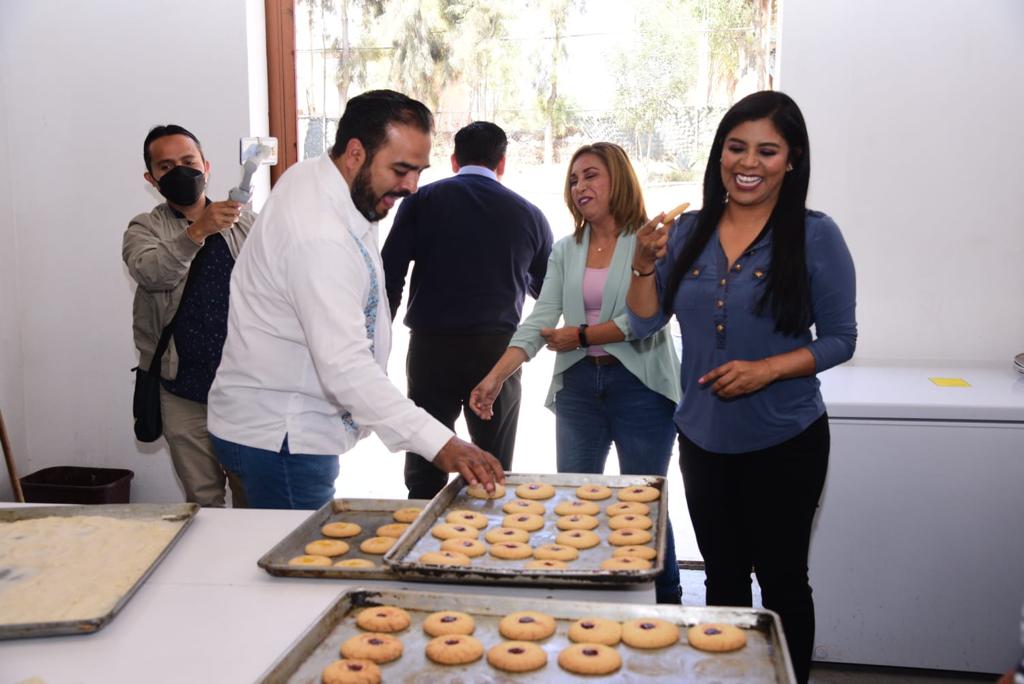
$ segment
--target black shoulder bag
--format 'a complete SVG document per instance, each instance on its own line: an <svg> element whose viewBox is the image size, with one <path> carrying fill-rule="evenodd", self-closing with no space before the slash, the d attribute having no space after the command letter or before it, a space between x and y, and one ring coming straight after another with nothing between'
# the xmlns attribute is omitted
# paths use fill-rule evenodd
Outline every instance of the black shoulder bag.
<svg viewBox="0 0 1024 684"><path fill-rule="evenodd" d="M199 257L198 253L190 267L183 292L177 310L168 325L163 329L148 370L143 370L140 365L135 367L136 377L133 399L134 430L137 440L141 442L155 442L162 434L162 418L160 404L161 366L162 358L169 344L182 305L187 300L195 264Z"/></svg>

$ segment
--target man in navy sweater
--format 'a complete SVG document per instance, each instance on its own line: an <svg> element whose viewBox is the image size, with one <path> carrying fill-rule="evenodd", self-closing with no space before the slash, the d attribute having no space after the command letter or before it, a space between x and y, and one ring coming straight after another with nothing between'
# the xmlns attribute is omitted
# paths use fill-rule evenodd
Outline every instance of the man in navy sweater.
<svg viewBox="0 0 1024 684"><path fill-rule="evenodd" d="M490 122L473 122L457 132L451 163L455 176L426 185L402 201L382 251L388 300L393 318L400 304L409 263L414 261L405 323L411 331L407 362L408 397L451 429L462 411L473 443L497 457L507 471L511 469L521 394L520 372L508 379L494 405L494 419L482 422L468 407L469 394L505 350L520 321L525 294L539 296L553 240L551 229L540 209L501 184L508 138L500 127ZM411 498L431 498L447 483L447 475L411 451L406 455L405 482Z"/></svg>

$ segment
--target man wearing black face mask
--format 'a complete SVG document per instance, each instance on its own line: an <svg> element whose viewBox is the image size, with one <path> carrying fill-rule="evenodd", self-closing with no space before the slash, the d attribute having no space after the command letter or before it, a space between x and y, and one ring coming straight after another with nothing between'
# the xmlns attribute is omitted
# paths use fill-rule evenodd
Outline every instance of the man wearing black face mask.
<svg viewBox="0 0 1024 684"><path fill-rule="evenodd" d="M124 261L137 284L134 303L134 335L142 369L148 369L163 330L174 320L172 340L161 361L161 415L174 469L188 501L219 508L225 505L225 483L230 484L233 506L245 506L245 493L236 477L225 472L215 456L206 427L206 399L220 359L226 334L230 275L242 245L256 216L249 208L232 201L212 202L205 193L210 167L197 138L187 130L174 124L152 128L144 142L145 179L167 200L148 213L133 218L124 234L122 252Z"/></svg>

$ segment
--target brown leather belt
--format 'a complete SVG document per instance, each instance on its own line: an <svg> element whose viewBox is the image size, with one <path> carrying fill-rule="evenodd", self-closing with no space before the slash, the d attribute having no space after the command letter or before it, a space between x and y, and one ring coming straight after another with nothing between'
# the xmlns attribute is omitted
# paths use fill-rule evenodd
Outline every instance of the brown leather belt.
<svg viewBox="0 0 1024 684"><path fill-rule="evenodd" d="M587 355L584 358L589 364L600 367L606 366L617 365L621 363L617 358L611 355L603 355L599 356Z"/></svg>

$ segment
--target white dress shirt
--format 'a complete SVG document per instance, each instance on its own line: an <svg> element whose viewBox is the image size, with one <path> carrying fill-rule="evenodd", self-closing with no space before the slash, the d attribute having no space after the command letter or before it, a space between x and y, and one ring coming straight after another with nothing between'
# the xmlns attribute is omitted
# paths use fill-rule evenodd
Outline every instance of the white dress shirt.
<svg viewBox="0 0 1024 684"><path fill-rule="evenodd" d="M374 431L391 451L409 450L431 460L454 433L404 396L385 375L391 343L391 324L378 245L378 225L367 221L354 206L347 183L328 154L294 165L279 180L252 230L234 268L231 283L228 331L221 362L208 400L208 431L226 441L277 452L287 434L291 454L341 454Z"/></svg>

